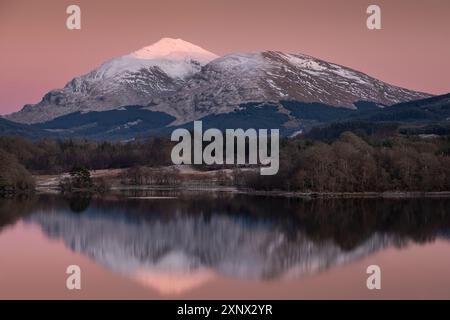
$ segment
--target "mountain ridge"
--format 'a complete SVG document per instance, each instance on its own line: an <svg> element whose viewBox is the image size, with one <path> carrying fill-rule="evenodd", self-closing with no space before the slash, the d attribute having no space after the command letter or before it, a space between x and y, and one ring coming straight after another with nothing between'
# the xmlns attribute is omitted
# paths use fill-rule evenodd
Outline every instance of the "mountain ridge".
<svg viewBox="0 0 450 320"><path fill-rule="evenodd" d="M355 109L354 103L358 101L370 101L385 105L389 105L401 102L430 97L431 95L405 89L388 84L355 70L308 56L300 54L290 54L277 51L264 51L255 53L240 53L227 55L216 59L207 64L173 95L167 96L160 101L153 101L150 110L165 112L177 118L176 124L182 124L212 114L226 113L234 111L239 105L252 102L267 102L276 103L282 100L294 100L309 103L317 102L337 107L343 107Z"/></svg>
<svg viewBox="0 0 450 320"><path fill-rule="evenodd" d="M174 126L207 116L233 112L242 105L251 102L266 102L277 103L281 100L295 100L310 103L316 102L338 107L355 109L354 103L363 100L375 102L381 105L387 105L432 96L425 93L417 92L390 85L358 71L306 55L285 53L278 51L232 54L220 57L204 49L180 39L164 38L154 44L120 57L108 61L87 74L73 79L62 89L52 90L43 97L42 101L35 105L25 105L23 109L5 117L9 120L21 123L43 123L70 113L113 110L130 105L141 105L152 111L164 112L176 118Z"/></svg>

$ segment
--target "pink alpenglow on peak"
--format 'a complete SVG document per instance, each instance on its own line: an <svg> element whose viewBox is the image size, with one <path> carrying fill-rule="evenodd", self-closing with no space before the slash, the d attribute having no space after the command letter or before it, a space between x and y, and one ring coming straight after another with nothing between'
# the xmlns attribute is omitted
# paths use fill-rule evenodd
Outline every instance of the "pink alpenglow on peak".
<svg viewBox="0 0 450 320"><path fill-rule="evenodd" d="M141 59L165 59L176 60L178 59L183 60L186 58L193 58L202 62L208 62L217 58L218 56L200 47L181 39L164 38L153 44L140 49L132 53L131 56Z"/></svg>

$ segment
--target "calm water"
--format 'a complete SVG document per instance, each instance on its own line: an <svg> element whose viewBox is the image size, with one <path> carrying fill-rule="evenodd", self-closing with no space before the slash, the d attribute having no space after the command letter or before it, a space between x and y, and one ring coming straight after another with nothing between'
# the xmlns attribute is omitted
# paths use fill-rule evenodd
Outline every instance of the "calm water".
<svg viewBox="0 0 450 320"><path fill-rule="evenodd" d="M183 299L210 299L219 298L240 299L389 298L450 298L450 199L424 199L394 200L367 199L349 200L305 200L222 194L192 195L172 193L144 195L158 198L132 198L112 195L104 198L45 196L12 200L0 200L0 298L60 298L67 299L90 298ZM80 265L82 272L82 289L77 291L66 290L66 267L73 264ZM372 264L380 265L382 272L382 290L371 291L366 288L366 267Z"/></svg>

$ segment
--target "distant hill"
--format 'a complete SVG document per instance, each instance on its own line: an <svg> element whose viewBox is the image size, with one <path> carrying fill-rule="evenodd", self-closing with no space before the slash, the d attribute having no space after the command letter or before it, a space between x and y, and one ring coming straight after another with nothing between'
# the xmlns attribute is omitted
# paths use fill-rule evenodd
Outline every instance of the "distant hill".
<svg viewBox="0 0 450 320"><path fill-rule="evenodd" d="M40 129L30 125L16 123L5 119L0 117L0 136L7 136L18 135L33 140L53 136L50 132Z"/></svg>
<svg viewBox="0 0 450 320"><path fill-rule="evenodd" d="M155 112L144 109L142 106L128 106L118 109L100 112L91 112L83 113L77 112L69 114L41 124L37 124L32 127L34 127L66 137L83 137L98 140L130 140L142 134L148 135L158 129L165 127L175 120L175 118L162 112Z"/></svg>
<svg viewBox="0 0 450 320"><path fill-rule="evenodd" d="M439 121L450 121L450 93L448 94L442 95L424 99L410 101L393 105L387 108L371 110L361 114L353 115L353 117L363 120L378 122L385 121L412 122L425 121L423 122L432 121L432 122Z"/></svg>
<svg viewBox="0 0 450 320"><path fill-rule="evenodd" d="M450 93L443 95L397 104L392 106L380 109L369 108L345 115L329 124L321 124L309 131L308 136L311 138L323 140L330 140L338 138L341 133L345 131L349 131L369 134L391 134L396 131L403 134L418 135L446 135L450 134Z"/></svg>

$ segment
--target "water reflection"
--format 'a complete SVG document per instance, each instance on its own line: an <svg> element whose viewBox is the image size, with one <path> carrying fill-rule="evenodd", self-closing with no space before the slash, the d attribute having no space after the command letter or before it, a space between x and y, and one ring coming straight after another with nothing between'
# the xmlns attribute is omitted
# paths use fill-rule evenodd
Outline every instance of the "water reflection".
<svg viewBox="0 0 450 320"><path fill-rule="evenodd" d="M155 194L145 195L146 199L131 199L113 196L101 198L63 198L56 196L42 196L38 198L0 201L0 229L21 219L29 223L39 225L48 237L62 240L68 248L89 257L101 265L165 292L179 292L197 286L216 274L235 278L264 280L297 277L322 271L357 260L389 247L403 247L411 243L424 243L433 241L438 238L450 238L450 199L411 199L403 200L353 199L305 200L218 194L192 196L172 193L162 195L168 199L151 199Z"/></svg>
<svg viewBox="0 0 450 320"><path fill-rule="evenodd" d="M34 196L23 195L15 198L9 198L5 199L0 197L0 233L7 227L15 224L19 220L32 213L34 207L38 199Z"/></svg>
<svg viewBox="0 0 450 320"><path fill-rule="evenodd" d="M89 208L92 197L92 193L74 193L76 194L65 195L65 198L68 203L70 208L72 212L78 213L82 213L83 212Z"/></svg>

